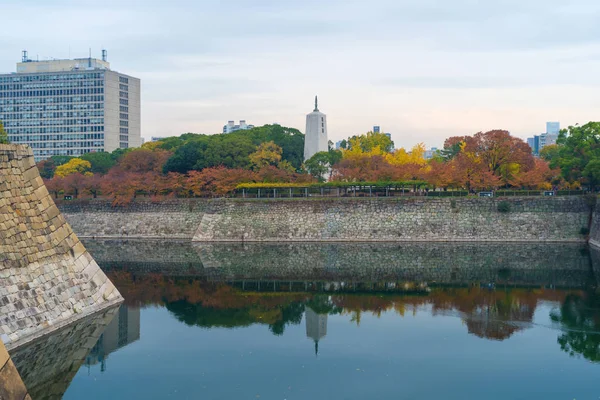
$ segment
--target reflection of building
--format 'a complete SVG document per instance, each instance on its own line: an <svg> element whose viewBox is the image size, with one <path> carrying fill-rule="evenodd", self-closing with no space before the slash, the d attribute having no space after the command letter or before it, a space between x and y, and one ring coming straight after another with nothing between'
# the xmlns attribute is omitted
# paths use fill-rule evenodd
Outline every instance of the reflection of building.
<svg viewBox="0 0 600 400"><path fill-rule="evenodd" d="M308 307L307 306L305 311L306 331L306 336L314 340L315 344L315 354L318 355L318 344L319 340L326 336L327 332L327 322L328 314L317 314L315 311Z"/></svg>
<svg viewBox="0 0 600 400"><path fill-rule="evenodd" d="M117 314L102 334L86 359L85 364L89 366L101 363L101 371L106 370L106 360L109 354L133 342L137 341L140 337L140 309L136 307L130 307L122 304Z"/></svg>

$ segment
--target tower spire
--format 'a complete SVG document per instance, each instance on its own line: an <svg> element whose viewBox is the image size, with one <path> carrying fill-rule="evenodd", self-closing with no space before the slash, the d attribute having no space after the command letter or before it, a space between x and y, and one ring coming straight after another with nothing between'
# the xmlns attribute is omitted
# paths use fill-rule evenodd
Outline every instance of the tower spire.
<svg viewBox="0 0 600 400"><path fill-rule="evenodd" d="M316 95L315 97L315 107L314 112L318 112L319 111L318 108L318 100Z"/></svg>

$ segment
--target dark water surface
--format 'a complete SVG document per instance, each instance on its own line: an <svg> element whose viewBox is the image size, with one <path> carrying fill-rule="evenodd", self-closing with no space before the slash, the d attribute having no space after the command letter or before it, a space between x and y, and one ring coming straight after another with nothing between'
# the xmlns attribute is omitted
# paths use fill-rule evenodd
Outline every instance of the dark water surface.
<svg viewBox="0 0 600 400"><path fill-rule="evenodd" d="M48 398L83 399L355 399L600 399L600 298L597 291L600 269L598 252L577 245L501 244L312 244L276 245L252 244L193 245L184 243L88 241L84 243L126 299L123 306L95 316L12 354L34 400Z"/></svg>

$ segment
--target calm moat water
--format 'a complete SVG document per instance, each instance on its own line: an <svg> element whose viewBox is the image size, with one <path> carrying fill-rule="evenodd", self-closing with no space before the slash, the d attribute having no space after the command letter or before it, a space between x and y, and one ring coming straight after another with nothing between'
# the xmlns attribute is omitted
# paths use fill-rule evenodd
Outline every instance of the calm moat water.
<svg viewBox="0 0 600 400"><path fill-rule="evenodd" d="M600 273L600 253L578 245L498 244L236 244L204 245L135 241L88 241L84 243L126 300L119 309L107 311L13 353L13 357L34 399L56 398L75 399L397 399L600 399L600 296L597 290Z"/></svg>

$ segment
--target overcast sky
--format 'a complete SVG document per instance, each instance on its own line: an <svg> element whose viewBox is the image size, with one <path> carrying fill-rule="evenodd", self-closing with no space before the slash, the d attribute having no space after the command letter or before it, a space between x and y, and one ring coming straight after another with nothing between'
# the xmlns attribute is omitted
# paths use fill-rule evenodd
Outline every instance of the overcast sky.
<svg viewBox="0 0 600 400"><path fill-rule="evenodd" d="M447 136L471 134L481 130L507 129L520 138L545 131L545 121L561 121L561 127L600 119L600 3L596 0L410 0L286 0L102 1L0 0L3 17L0 26L0 72L13 72L24 48L33 59L87 57L89 47L98 59L102 48L107 48L111 68L142 79L142 137L171 136L186 132L218 133L228 119L245 119L256 126L274 122L304 130L305 114L312 111L315 93L319 95L319 109L328 115L329 138L334 141L367 131L377 124L390 133L397 146L411 146L418 142L440 147Z"/></svg>

